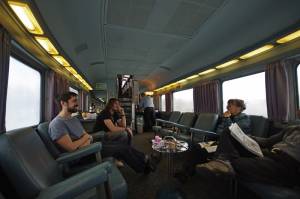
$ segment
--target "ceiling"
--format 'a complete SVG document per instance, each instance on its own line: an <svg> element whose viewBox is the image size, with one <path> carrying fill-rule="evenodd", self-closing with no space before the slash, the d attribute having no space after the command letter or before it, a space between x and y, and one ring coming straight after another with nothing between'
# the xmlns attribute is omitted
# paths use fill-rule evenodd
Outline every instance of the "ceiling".
<svg viewBox="0 0 300 199"><path fill-rule="evenodd" d="M116 74L130 74L143 85L149 89L153 89L166 83L189 74L194 71L198 71L239 51L254 45L290 27L300 21L300 1L296 0L283 1L267 0L85 0L39 0L35 2L41 14L51 33L68 56L92 85L98 82L103 82L115 84ZM111 89L116 87L111 84Z"/></svg>

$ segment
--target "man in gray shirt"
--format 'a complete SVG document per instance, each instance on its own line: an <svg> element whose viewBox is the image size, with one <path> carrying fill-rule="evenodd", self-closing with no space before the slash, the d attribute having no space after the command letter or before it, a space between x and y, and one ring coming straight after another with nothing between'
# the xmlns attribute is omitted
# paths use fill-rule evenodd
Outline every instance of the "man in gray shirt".
<svg viewBox="0 0 300 199"><path fill-rule="evenodd" d="M70 116L71 114L77 112L78 103L77 100L77 93L69 92L62 95L59 100L62 109L56 117L50 122L49 127L49 134L52 140L57 144L63 149L69 152L74 151L79 148L89 145L92 141L92 137L88 134L86 132L83 128L78 118Z"/></svg>

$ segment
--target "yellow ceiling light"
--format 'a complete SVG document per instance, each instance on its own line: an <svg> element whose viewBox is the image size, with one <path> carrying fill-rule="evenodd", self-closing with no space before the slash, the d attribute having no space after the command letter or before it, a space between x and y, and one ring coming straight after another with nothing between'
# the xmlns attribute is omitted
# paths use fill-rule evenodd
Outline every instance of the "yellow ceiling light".
<svg viewBox="0 0 300 199"><path fill-rule="evenodd" d="M145 92L145 96L146 95L152 96L153 94L153 92L152 91L149 91Z"/></svg>
<svg viewBox="0 0 300 199"><path fill-rule="evenodd" d="M72 67L65 67L68 71L74 75L75 74L77 74L77 71Z"/></svg>
<svg viewBox="0 0 300 199"><path fill-rule="evenodd" d="M300 30L297 31L286 36L281 38L282 39L277 40L276 42L281 44L286 43L299 37L300 37Z"/></svg>
<svg viewBox="0 0 300 199"><path fill-rule="evenodd" d="M198 74L199 75L204 75L215 71L217 69L212 68L214 69L209 69Z"/></svg>
<svg viewBox="0 0 300 199"><path fill-rule="evenodd" d="M37 21L32 12L29 6L25 3L10 1L8 1L9 6L10 6L19 19L30 33L41 35L44 33Z"/></svg>
<svg viewBox="0 0 300 199"><path fill-rule="evenodd" d="M238 59L234 59L234 60L229 61L215 67L218 69L224 68L236 63L240 61Z"/></svg>
<svg viewBox="0 0 300 199"><path fill-rule="evenodd" d="M42 47L50 54L54 55L58 54L58 52L54 46L48 38L39 36L35 36L35 38Z"/></svg>
<svg viewBox="0 0 300 199"><path fill-rule="evenodd" d="M72 74L78 79L84 79L78 74Z"/></svg>
<svg viewBox="0 0 300 199"><path fill-rule="evenodd" d="M241 56L240 59L247 59L262 53L267 51L273 48L274 46L270 44L268 45L266 45L257 49L246 54Z"/></svg>
<svg viewBox="0 0 300 199"><path fill-rule="evenodd" d="M178 83L182 83L188 81L185 79L183 79L177 82Z"/></svg>
<svg viewBox="0 0 300 199"><path fill-rule="evenodd" d="M185 78L188 80L190 80L198 77L200 75L192 75L192 76Z"/></svg>
<svg viewBox="0 0 300 199"><path fill-rule="evenodd" d="M54 58L54 59L63 66L67 67L71 65L61 56L57 55L56 55L52 57Z"/></svg>

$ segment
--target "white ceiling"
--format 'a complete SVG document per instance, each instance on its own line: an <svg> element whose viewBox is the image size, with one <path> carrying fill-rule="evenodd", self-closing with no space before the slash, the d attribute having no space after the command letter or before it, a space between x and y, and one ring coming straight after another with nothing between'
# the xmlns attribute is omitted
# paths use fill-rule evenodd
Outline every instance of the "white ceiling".
<svg viewBox="0 0 300 199"><path fill-rule="evenodd" d="M249 47L277 33L286 29L300 20L300 1L296 0L283 1L269 0L84 0L39 0L35 2L52 34L57 41L90 83L103 82L112 83L118 74L131 74L142 83L147 83L148 87L154 88L177 78L188 74L193 71L199 71L208 65L223 59L236 52Z"/></svg>

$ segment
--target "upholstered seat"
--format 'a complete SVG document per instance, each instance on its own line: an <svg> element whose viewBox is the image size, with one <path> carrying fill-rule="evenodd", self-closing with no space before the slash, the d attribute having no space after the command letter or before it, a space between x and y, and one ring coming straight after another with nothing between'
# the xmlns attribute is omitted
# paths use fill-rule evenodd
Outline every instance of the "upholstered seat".
<svg viewBox="0 0 300 199"><path fill-rule="evenodd" d="M176 122L175 123L179 121L181 114L181 113L177 111L173 111L175 112L172 112L169 119L167 120L160 119L156 119L156 125L152 127L153 130L155 134L161 133L160 132L161 130L165 128L167 129L173 127L168 123L172 123Z"/></svg>
<svg viewBox="0 0 300 199"><path fill-rule="evenodd" d="M69 178L65 179L62 174L61 164L71 161L82 156L78 153L74 155L71 154L58 158L56 162L50 153L49 153L41 139L32 128L25 128L16 130L0 135L0 165L21 198L72 198L94 187L98 188L98 198L104 198L112 196L112 198L126 198L127 193L127 189L125 181L121 175L122 183L114 185L115 184L111 182L117 174L119 179L121 174L114 165L109 162L105 162L75 175ZM98 153L101 149L101 143L96 143L83 149L82 148L82 153ZM103 191L103 184L106 184L106 195ZM118 191L118 193L114 193L114 191Z"/></svg>
<svg viewBox="0 0 300 199"><path fill-rule="evenodd" d="M266 118L262 116L253 115L249 115L251 123L251 135L259 137L268 137L269 125L269 120Z"/></svg>

